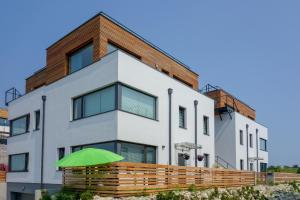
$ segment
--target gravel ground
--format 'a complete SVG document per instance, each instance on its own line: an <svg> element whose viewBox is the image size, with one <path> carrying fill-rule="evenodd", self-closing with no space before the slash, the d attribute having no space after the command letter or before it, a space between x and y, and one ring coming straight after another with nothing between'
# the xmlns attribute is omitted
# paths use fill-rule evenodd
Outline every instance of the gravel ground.
<svg viewBox="0 0 300 200"><path fill-rule="evenodd" d="M238 199L245 200L249 199L250 200L260 199L277 200L300 200L300 184L296 185L288 184L279 184L281 185L268 186L262 185L258 185L253 187L247 188L239 188L217 189L218 190L213 189L198 191L191 192L187 191L179 191L173 192L174 196L165 196L164 200L166 199L170 199L195 200L199 199L200 200L233 200ZM162 200L161 196L157 198L156 194L151 196L133 197L120 198L123 200L157 200L155 199ZM113 198L94 196L94 200L113 200Z"/></svg>

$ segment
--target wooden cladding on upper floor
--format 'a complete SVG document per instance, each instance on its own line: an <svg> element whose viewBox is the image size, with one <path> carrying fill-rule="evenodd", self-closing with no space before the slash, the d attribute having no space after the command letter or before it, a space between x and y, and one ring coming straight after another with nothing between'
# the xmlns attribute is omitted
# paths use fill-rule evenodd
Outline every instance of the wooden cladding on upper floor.
<svg viewBox="0 0 300 200"><path fill-rule="evenodd" d="M251 119L255 120L256 118L256 111L246 104L236 98L225 91L221 89L217 89L219 90L210 91L205 94L215 100L215 109L217 110L221 108L225 108L227 106L231 107L233 109L243 115Z"/></svg>
<svg viewBox="0 0 300 200"><path fill-rule="evenodd" d="M8 119L6 118L8 118L8 111L5 109L0 108L0 118Z"/></svg>
<svg viewBox="0 0 300 200"><path fill-rule="evenodd" d="M29 92L43 85L47 85L60 79L69 74L69 67L68 55L89 43L93 43L93 62L97 61L107 54L108 50L108 44L112 44L142 61L150 66L171 76L193 88L198 90L198 75L186 67L186 66L134 33L108 16L102 13L100 13L77 28L52 45L47 50L47 57L45 69L38 72L26 79L26 92Z"/></svg>

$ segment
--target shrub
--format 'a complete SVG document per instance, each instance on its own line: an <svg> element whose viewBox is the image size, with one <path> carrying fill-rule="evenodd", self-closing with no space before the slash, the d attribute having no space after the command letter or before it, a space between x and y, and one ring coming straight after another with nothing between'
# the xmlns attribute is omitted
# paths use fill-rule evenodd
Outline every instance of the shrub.
<svg viewBox="0 0 300 200"><path fill-rule="evenodd" d="M175 191L170 191L168 192L163 192L165 193L160 192L156 197L157 200L179 200L183 199L183 195L182 195L178 193L173 192Z"/></svg>
<svg viewBox="0 0 300 200"><path fill-rule="evenodd" d="M188 189L189 192L196 192L197 190L196 186L193 184L191 184Z"/></svg>
<svg viewBox="0 0 300 200"><path fill-rule="evenodd" d="M298 174L300 174L300 166L297 171Z"/></svg>
<svg viewBox="0 0 300 200"><path fill-rule="evenodd" d="M93 200L93 195L90 191L86 191L82 193L81 192L80 199L83 200Z"/></svg>
<svg viewBox="0 0 300 200"><path fill-rule="evenodd" d="M51 198L47 191L42 191L42 196L40 200L51 200Z"/></svg>

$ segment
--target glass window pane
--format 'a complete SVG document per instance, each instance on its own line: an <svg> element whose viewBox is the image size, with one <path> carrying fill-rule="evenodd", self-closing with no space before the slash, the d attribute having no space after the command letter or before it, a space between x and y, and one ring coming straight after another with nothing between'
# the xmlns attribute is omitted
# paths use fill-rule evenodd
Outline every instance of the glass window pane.
<svg viewBox="0 0 300 200"><path fill-rule="evenodd" d="M11 131L12 135L16 135L21 134L27 132L27 116L25 116L23 117L12 121L11 125L12 127L11 126Z"/></svg>
<svg viewBox="0 0 300 200"><path fill-rule="evenodd" d="M10 170L13 171L25 171L27 167L26 166L26 154L20 154L18 155L11 155L10 160Z"/></svg>
<svg viewBox="0 0 300 200"><path fill-rule="evenodd" d="M110 87L102 90L101 93L101 103L100 108L101 112L105 112L110 111L115 109L115 86L111 87Z"/></svg>
<svg viewBox="0 0 300 200"><path fill-rule="evenodd" d="M73 119L78 119L82 117L82 98L78 98L74 100L73 103Z"/></svg>
<svg viewBox="0 0 300 200"><path fill-rule="evenodd" d="M147 147L146 150L147 150L146 155L146 163L150 163L155 164L156 162L156 148L154 147Z"/></svg>
<svg viewBox="0 0 300 200"><path fill-rule="evenodd" d="M204 130L204 134L207 135L209 134L209 118L206 116L204 116L203 119L203 125L204 129L202 130Z"/></svg>
<svg viewBox="0 0 300 200"><path fill-rule="evenodd" d="M82 68L85 67L93 62L93 45L91 44L87 46L82 48L75 52L71 55L70 54L69 61L69 65L70 73L77 71Z"/></svg>
<svg viewBox="0 0 300 200"><path fill-rule="evenodd" d="M156 99L153 97L142 93L124 86L122 86L122 94L121 105L121 109L128 112L143 116L149 118L154 119L156 118L155 114L156 106L155 108L155 103Z"/></svg>
<svg viewBox="0 0 300 200"><path fill-rule="evenodd" d="M144 151L144 146L142 145L133 144L129 143L121 143L121 157L122 155L125 159L122 161L129 162L140 162L140 163L144 162L144 156L145 158Z"/></svg>
<svg viewBox="0 0 300 200"><path fill-rule="evenodd" d="M83 101L84 117L86 117L100 113L100 92L96 92L92 93L83 97Z"/></svg>
<svg viewBox="0 0 300 200"><path fill-rule="evenodd" d="M267 150L267 146L266 142L268 142L264 139L260 138L260 150L266 151Z"/></svg>
<svg viewBox="0 0 300 200"><path fill-rule="evenodd" d="M1 118L0 119L0 126L8 126L8 122L7 119Z"/></svg>
<svg viewBox="0 0 300 200"><path fill-rule="evenodd" d="M94 148L107 150L113 152L115 152L115 143L113 142L108 142L106 143L101 143L88 145L84 145L83 148Z"/></svg>
<svg viewBox="0 0 300 200"><path fill-rule="evenodd" d="M35 128L37 131L40 127L40 110L36 111L35 112Z"/></svg>
<svg viewBox="0 0 300 200"><path fill-rule="evenodd" d="M185 126L185 109L181 107L179 107L179 127L184 128Z"/></svg>

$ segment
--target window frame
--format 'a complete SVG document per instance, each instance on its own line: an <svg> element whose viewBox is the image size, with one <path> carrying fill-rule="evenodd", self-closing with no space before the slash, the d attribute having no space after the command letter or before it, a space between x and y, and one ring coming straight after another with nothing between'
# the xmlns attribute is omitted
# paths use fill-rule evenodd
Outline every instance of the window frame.
<svg viewBox="0 0 300 200"><path fill-rule="evenodd" d="M185 107L181 106L180 105L178 109L179 115L178 114L179 119L178 123L179 123L178 125L180 127L178 128L187 129L187 109ZM183 126L180 125L180 115L180 110L183 110Z"/></svg>
<svg viewBox="0 0 300 200"><path fill-rule="evenodd" d="M240 145L244 145L244 132L245 131L241 130L239 132L239 137Z"/></svg>
<svg viewBox="0 0 300 200"><path fill-rule="evenodd" d="M9 136L12 137L18 136L21 135L28 133L29 133L30 123L30 113L28 113L26 114L21 116L13 119L11 120L9 120ZM12 130L13 132L12 126L13 122L22 118L23 118L26 117L26 128L25 132L20 133L16 134L13 135L13 134Z"/></svg>
<svg viewBox="0 0 300 200"><path fill-rule="evenodd" d="M205 115L203 117L203 134L209 136L210 134L209 128L210 130L209 125L209 117ZM207 125L206 133L205 131L205 124ZM207 119L206 122L206 124L205 121L205 119Z"/></svg>
<svg viewBox="0 0 300 200"><path fill-rule="evenodd" d="M158 156L157 155L158 151L158 147L156 146L151 145L147 144L131 142L120 140L113 140L109 141L95 143L83 144L79 145L71 146L71 149L70 147L72 153L77 152L73 149L80 148L77 150L81 150L86 146L101 144L109 143L113 143L114 147L114 152L118 154L121 154L121 144L124 143L139 145L144 147L144 160L146 164L148 163L147 160L147 148L154 148L155 150L155 154L154 152L155 158L155 163L151 163L153 164L157 164L158 160Z"/></svg>
<svg viewBox="0 0 300 200"><path fill-rule="evenodd" d="M35 119L34 125L34 129L35 131L40 130L40 127L41 123L40 125L41 120L40 122L41 118L41 114L40 110L36 110L35 112L34 110L34 121ZM39 123L37 125L37 113L39 113L39 120L38 118Z"/></svg>
<svg viewBox="0 0 300 200"><path fill-rule="evenodd" d="M240 159L240 169L241 171L244 170L244 160L242 159Z"/></svg>
<svg viewBox="0 0 300 200"><path fill-rule="evenodd" d="M267 151L267 139L261 138L260 137L259 145L260 147L258 148L262 151L268 152ZM266 149L262 149L261 146L261 141L264 141L265 145L264 144L265 148Z"/></svg>
<svg viewBox="0 0 300 200"><path fill-rule="evenodd" d="M249 136L249 147L252 148L253 148L253 134L250 133Z"/></svg>
<svg viewBox="0 0 300 200"><path fill-rule="evenodd" d="M120 111L128 113L145 118L150 119L156 121L158 121L157 110L158 112L157 104L158 106L157 100L158 102L158 97L151 94L138 89L122 83L119 83L118 81L117 86L118 84L117 88L118 92L117 90L118 95L117 100L117 109ZM145 95L153 98L154 100L154 106L153 110L154 114L154 118L152 118L128 111L122 109L122 87L127 87L127 88L135 91Z"/></svg>
<svg viewBox="0 0 300 200"><path fill-rule="evenodd" d="M58 161L66 156L66 148L64 147L60 147L58 148L57 149L57 159ZM60 150L62 150L63 148L63 156L64 157L60 158ZM62 171L62 168L61 167L57 167L57 171Z"/></svg>
<svg viewBox="0 0 300 200"><path fill-rule="evenodd" d="M108 85L98 89L81 95L76 97L72 98L72 121L74 121L91 117L102 114L110 112L117 110L117 105L118 101L117 96L117 85L115 82L114 84ZM108 111L102 112L97 113L92 115L86 116L84 116L84 100L83 102L84 97L89 95L95 93L99 92L108 88L111 88L109 87L114 87L115 91L115 95L114 93L115 98L115 102L114 109ZM75 118L75 114L74 109L75 111L75 105L74 101L78 100L79 98L81 102L80 110L81 108L81 114L79 118Z"/></svg>
<svg viewBox="0 0 300 200"><path fill-rule="evenodd" d="M28 168L29 162L29 152L24 153L12 154L8 155L9 159L8 158L9 162L9 166L8 168L10 173L23 172L29 172ZM21 170L12 170L11 167L12 162L11 164L11 162L12 156L16 156L18 155L25 155L25 164L24 162L25 166L25 169Z"/></svg>
<svg viewBox="0 0 300 200"><path fill-rule="evenodd" d="M67 63L67 67L68 75L72 74L83 69L88 66L94 63L94 44L92 40L89 41L79 46L66 54ZM91 63L81 67L81 68L77 70L72 72L71 69L71 64L70 60L72 56L73 55L80 52L81 51L89 47L91 45L92 47L92 61Z"/></svg>

